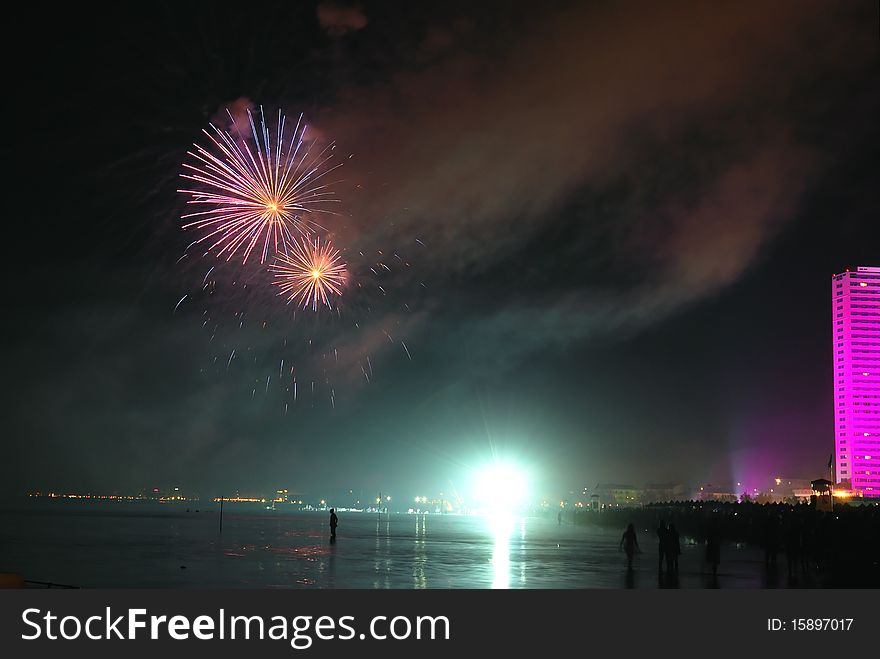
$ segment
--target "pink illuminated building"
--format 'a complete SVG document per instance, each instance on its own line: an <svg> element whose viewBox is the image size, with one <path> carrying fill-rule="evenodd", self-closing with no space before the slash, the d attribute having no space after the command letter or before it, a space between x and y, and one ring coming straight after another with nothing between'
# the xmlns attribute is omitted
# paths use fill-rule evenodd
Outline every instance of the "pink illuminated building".
<svg viewBox="0 0 880 659"><path fill-rule="evenodd" d="M835 479L837 483L849 482L851 489L868 497L880 497L880 267L858 267L832 277L832 316L834 369L835 433Z"/></svg>

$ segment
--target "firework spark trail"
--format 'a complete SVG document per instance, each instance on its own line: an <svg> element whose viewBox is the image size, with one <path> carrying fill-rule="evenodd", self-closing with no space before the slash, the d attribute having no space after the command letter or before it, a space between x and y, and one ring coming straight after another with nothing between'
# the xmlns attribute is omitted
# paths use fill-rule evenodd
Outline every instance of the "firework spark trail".
<svg viewBox="0 0 880 659"><path fill-rule="evenodd" d="M172 313L175 314L178 309L183 302L188 296L188 294L184 294L180 299L177 304L176 304Z"/></svg>
<svg viewBox="0 0 880 659"><path fill-rule="evenodd" d="M279 295L283 296L305 309L309 307L316 312L319 304L332 308L331 297L341 295L347 278L346 264L342 262L340 254L329 241L321 242L321 238L308 239L304 237L292 245L289 253L279 255L278 260L270 266L275 278L273 283L279 286Z"/></svg>
<svg viewBox="0 0 880 659"><path fill-rule="evenodd" d="M205 253L213 252L230 260L242 251L242 263L246 263L254 249L259 246L260 262L264 263L273 254L286 253L296 234L305 234L321 225L307 217L314 213L336 214L325 206L340 201L333 196L332 185L325 177L343 164L331 165L335 142L320 148L305 139L307 127L301 114L286 149L284 136L286 117L279 111L274 140L260 106L260 134L249 109L250 136L243 132L227 109L236 136L211 124L212 132L202 130L210 142L209 149L194 143L195 150L186 152L198 163L184 163L181 177L199 184L204 189L182 189L177 191L192 196L188 203L205 209L183 215L181 219L190 220L182 228L207 231L189 246L210 241Z"/></svg>

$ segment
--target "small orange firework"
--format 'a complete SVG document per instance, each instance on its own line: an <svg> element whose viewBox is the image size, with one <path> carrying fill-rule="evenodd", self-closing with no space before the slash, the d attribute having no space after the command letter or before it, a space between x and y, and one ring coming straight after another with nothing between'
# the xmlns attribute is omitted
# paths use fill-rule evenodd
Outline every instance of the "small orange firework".
<svg viewBox="0 0 880 659"><path fill-rule="evenodd" d="M316 312L319 304L332 308L331 299L341 295L347 279L347 269L338 250L333 247L329 240L322 241L318 236L311 238L302 237L299 241L293 241L288 253L279 252L277 260L270 268L274 275L274 282L280 289L278 294L287 298L288 302L293 302L305 309L310 307Z"/></svg>

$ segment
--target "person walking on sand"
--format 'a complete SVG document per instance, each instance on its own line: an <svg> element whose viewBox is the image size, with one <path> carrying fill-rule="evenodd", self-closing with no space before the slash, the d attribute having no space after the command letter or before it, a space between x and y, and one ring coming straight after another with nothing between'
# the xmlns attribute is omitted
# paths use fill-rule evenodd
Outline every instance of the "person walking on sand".
<svg viewBox="0 0 880 659"><path fill-rule="evenodd" d="M679 568L679 556L681 553L680 536L674 524L670 523L667 532L667 539L668 543L666 551L667 571L677 573Z"/></svg>
<svg viewBox="0 0 880 659"><path fill-rule="evenodd" d="M658 568L658 572L662 572L663 568L664 556L667 552L668 538L668 531L664 521L660 519L656 532L658 539L658 551L659 557Z"/></svg>
<svg viewBox="0 0 880 659"><path fill-rule="evenodd" d="M711 566L713 577L717 577L718 568L720 561L720 546L721 542L720 531L717 522L712 522L709 526L706 539L706 562Z"/></svg>
<svg viewBox="0 0 880 659"><path fill-rule="evenodd" d="M636 532L632 523L630 523L623 535L620 542L620 549L624 550L627 556L627 566L629 570L631 570L635 553L640 551L637 540Z"/></svg>
<svg viewBox="0 0 880 659"><path fill-rule="evenodd" d="M336 531L338 523L338 518L335 512L335 509L331 508L330 511L330 518L329 523L331 535L331 540L336 538Z"/></svg>

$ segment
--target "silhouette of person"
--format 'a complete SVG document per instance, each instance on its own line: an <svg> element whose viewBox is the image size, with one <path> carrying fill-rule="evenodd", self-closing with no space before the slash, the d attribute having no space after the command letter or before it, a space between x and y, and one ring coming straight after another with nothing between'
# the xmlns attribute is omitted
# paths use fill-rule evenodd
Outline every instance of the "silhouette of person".
<svg viewBox="0 0 880 659"><path fill-rule="evenodd" d="M656 532L658 539L658 552L659 556L658 567L658 572L663 572L663 567L664 555L667 551L668 539L668 531L664 522L660 519Z"/></svg>
<svg viewBox="0 0 880 659"><path fill-rule="evenodd" d="M711 565L713 576L717 577L717 572L720 561L720 532L717 523L712 523L709 527L706 539L706 561Z"/></svg>
<svg viewBox="0 0 880 659"><path fill-rule="evenodd" d="M670 524L667 531L667 547L666 552L667 570L671 572L678 572L679 566L679 556L681 553L680 536L674 524Z"/></svg>
<svg viewBox="0 0 880 659"><path fill-rule="evenodd" d="M336 536L336 531L338 523L338 518L335 512L335 509L331 508L330 511L330 518L329 523L331 534L331 540L335 540Z"/></svg>
<svg viewBox="0 0 880 659"><path fill-rule="evenodd" d="M627 558L627 566L630 571L632 569L633 559L636 552L640 551L637 540L636 532L632 523L630 523L623 535L620 542L620 549L625 551Z"/></svg>
<svg viewBox="0 0 880 659"><path fill-rule="evenodd" d="M762 542L765 552L765 565L772 566L777 566L777 559L779 540L778 518L775 511L771 511L766 514L763 524L762 533Z"/></svg>
<svg viewBox="0 0 880 659"><path fill-rule="evenodd" d="M562 511L559 511L557 517L558 525L560 525L561 527L562 521Z"/></svg>
<svg viewBox="0 0 880 659"><path fill-rule="evenodd" d="M802 542L801 538L802 534L800 520L791 515L787 521L784 538L785 542L785 550L787 561L788 577L793 577L801 560Z"/></svg>

